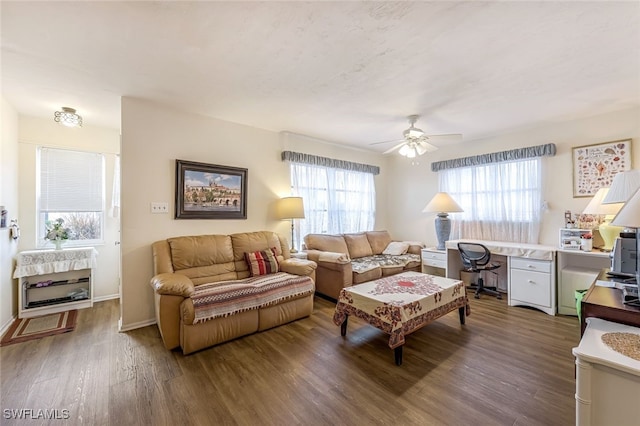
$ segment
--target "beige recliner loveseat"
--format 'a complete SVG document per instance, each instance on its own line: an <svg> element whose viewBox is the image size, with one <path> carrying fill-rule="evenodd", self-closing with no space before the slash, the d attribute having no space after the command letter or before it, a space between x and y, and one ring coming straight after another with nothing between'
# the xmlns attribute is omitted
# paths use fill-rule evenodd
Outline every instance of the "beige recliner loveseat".
<svg viewBox="0 0 640 426"><path fill-rule="evenodd" d="M407 271L421 272L421 260L420 253L424 245L419 242L409 242L393 241L388 231L370 231L360 233L332 235L324 234L309 234L304 237L305 250L309 259L315 261L318 266L316 273L316 292L332 299L337 299L342 288Z"/></svg>
<svg viewBox="0 0 640 426"><path fill-rule="evenodd" d="M186 354L245 335L264 330L311 315L313 308L314 285L316 262L290 258L287 240L272 232L262 231L224 235L208 235L175 237L155 242L152 246L154 269L154 275L150 283L154 290L156 319L166 349L180 348Z"/></svg>

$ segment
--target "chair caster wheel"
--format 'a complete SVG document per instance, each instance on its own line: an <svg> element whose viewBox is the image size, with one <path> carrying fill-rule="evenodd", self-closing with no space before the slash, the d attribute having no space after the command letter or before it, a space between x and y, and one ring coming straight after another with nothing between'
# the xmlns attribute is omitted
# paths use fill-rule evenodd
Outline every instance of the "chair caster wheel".
<svg viewBox="0 0 640 426"><path fill-rule="evenodd" d="M502 300L502 296L500 295L499 294L496 298L499 300Z"/></svg>
<svg viewBox="0 0 640 426"><path fill-rule="evenodd" d="M475 299L480 299L480 295L476 294L474 296Z"/></svg>

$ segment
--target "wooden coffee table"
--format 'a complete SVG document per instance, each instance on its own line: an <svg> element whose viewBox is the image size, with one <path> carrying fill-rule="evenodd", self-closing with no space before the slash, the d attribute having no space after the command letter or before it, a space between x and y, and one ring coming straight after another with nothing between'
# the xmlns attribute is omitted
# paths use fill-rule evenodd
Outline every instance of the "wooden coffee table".
<svg viewBox="0 0 640 426"><path fill-rule="evenodd" d="M463 281L414 272L406 272L397 275L386 277L365 283L341 289L333 319L334 323L341 326L341 335L346 336L348 316L354 316L363 319L373 326L390 335L389 345L394 351L396 365L402 365L402 349L405 342L405 336L458 308L461 325L465 323L465 316L471 314Z"/></svg>

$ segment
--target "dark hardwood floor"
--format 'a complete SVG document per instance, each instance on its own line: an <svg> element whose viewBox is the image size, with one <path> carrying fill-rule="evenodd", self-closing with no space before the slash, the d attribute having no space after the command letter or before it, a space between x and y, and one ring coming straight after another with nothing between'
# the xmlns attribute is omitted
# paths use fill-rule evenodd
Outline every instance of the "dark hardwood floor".
<svg viewBox="0 0 640 426"><path fill-rule="evenodd" d="M470 293L471 315L461 327L457 310L410 335L405 346L402 366L395 366L387 335L356 318L350 318L346 339L340 336L340 328L331 322L335 304L317 297L313 316L183 357L180 351L165 351L155 325L125 333L117 333L119 309L117 300L97 303L94 308L79 311L78 324L74 332L1 348L2 425L50 424L99 425L328 425L574 425L575 389L573 348L579 343L580 331L577 317L550 316L530 308L508 307L506 301L487 296L475 301ZM58 414L68 413L69 420L16 420L7 418L9 409L58 410Z"/></svg>

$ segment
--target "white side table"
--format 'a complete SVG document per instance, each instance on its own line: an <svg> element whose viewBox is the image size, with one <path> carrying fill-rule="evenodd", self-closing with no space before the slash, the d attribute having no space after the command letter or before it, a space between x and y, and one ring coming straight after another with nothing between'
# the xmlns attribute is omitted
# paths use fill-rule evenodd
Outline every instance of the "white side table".
<svg viewBox="0 0 640 426"><path fill-rule="evenodd" d="M305 261L308 257L306 252L298 252L294 253L290 253L290 258L305 259Z"/></svg>
<svg viewBox="0 0 640 426"><path fill-rule="evenodd" d="M640 404L638 404L640 392L640 361L624 355L607 346L602 340L602 336L606 333L630 333L636 335L640 338L640 328L628 326L592 317L586 319L587 327L578 347L574 348L572 352L576 358L576 425L582 426L597 425L628 425L637 424L640 417Z"/></svg>
<svg viewBox="0 0 640 426"><path fill-rule="evenodd" d="M434 247L429 247L421 250L422 265L421 270L422 273L446 277L447 259L447 250L438 250Z"/></svg>

